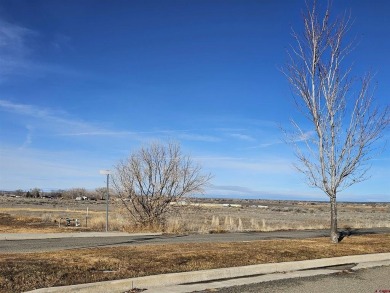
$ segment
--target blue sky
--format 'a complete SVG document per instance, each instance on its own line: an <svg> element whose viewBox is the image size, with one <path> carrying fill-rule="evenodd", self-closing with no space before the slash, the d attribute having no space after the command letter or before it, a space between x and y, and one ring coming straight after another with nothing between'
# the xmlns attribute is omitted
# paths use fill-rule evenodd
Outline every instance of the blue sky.
<svg viewBox="0 0 390 293"><path fill-rule="evenodd" d="M284 144L279 125L288 127L290 118L298 117L288 83L279 70L287 61L286 48L292 43L291 28L302 29L301 13L305 6L305 1L250 1L187 0L177 1L112 1L0 0L0 189L28 189L36 187L46 190L79 187L92 189L106 185L99 169L109 169L132 151L154 140L177 140L185 152L215 176L206 194L217 196L236 196L248 198L278 198L328 200L320 191L306 186L304 178L291 166L295 159L291 147ZM354 75L359 76L370 70L375 73L376 96L382 105L389 105L390 98L390 1L343 0L333 3L333 14L338 15L350 10L354 22L350 35L358 40L359 45L349 58L355 62ZM390 151L388 146L372 163L369 180L348 189L339 195L340 200L390 201L389 170ZM390 137L388 131L381 143Z"/></svg>

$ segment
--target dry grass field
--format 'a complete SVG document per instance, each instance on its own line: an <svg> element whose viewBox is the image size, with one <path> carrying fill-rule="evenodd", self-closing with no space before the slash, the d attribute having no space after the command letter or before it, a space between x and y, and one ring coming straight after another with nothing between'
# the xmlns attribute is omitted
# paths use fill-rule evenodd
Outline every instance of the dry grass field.
<svg viewBox="0 0 390 293"><path fill-rule="evenodd" d="M327 202L313 202L262 200L200 200L194 199L192 205L174 207L175 213L169 216L164 232L172 233L200 233L242 231L265 231L299 229L327 229L329 225L329 207ZM101 231L105 230L105 201L81 201L54 199L37 199L15 198L0 196L0 232L51 232L88 230ZM339 203L338 208L339 228L357 228L390 227L390 203ZM110 201L110 230L120 231L128 230L128 218L124 215L120 202ZM73 227L59 227L59 220L66 217L79 219L81 225L77 228ZM227 204L239 204L241 207L226 207Z"/></svg>
<svg viewBox="0 0 390 293"><path fill-rule="evenodd" d="M149 275L207 269L249 265L321 258L358 254L390 252L390 235L379 235L350 236L337 245L331 244L328 238L322 238L299 240L269 240L248 242L187 244L149 245L123 247L68 250L55 252L20 254L0 254L0 292L9 293L21 292L37 288L75 284L127 278Z"/></svg>
<svg viewBox="0 0 390 293"><path fill-rule="evenodd" d="M338 245L331 244L328 238L297 240L274 240L228 243L176 244L69 250L41 253L0 254L0 292L21 292L38 288L100 281L166 273L267 263L311 259L356 254L390 252L390 234L385 235L368 235L347 237ZM181 233L211 233L235 231L263 231L297 229L327 228L329 224L328 203L260 200L255 201L199 200L193 199L193 205L175 206L174 210L182 214L172 213L164 232ZM106 206L104 201L82 201L51 199L31 199L0 196L0 233L14 233L90 231L102 231L105 227L105 210ZM339 223L341 228L382 227L390 227L390 204L372 204L340 203L339 208ZM119 204L113 200L110 204L110 229L119 231L128 229L128 224ZM66 217L80 219L81 227L59 227L59 220Z"/></svg>

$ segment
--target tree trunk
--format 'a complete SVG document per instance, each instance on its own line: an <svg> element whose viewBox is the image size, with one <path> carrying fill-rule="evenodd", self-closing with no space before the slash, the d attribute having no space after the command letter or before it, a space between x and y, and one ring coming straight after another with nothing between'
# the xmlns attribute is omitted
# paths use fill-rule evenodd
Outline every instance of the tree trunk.
<svg viewBox="0 0 390 293"><path fill-rule="evenodd" d="M330 233L331 241L334 243L338 243L339 241L339 235L337 227L337 206L336 197L335 195L330 197L331 216L331 226Z"/></svg>

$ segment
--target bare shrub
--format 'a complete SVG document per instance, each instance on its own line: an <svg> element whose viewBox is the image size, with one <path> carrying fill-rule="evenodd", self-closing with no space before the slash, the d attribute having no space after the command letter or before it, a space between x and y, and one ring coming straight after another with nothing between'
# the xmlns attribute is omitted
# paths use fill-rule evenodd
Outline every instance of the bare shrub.
<svg viewBox="0 0 390 293"><path fill-rule="evenodd" d="M135 224L141 227L151 227L160 228L164 226L167 219L167 215L172 211L172 204L179 201L184 197L196 193L202 193L204 186L208 183L211 178L211 174L201 175L201 167L193 162L189 156L183 155L178 144L170 143L167 146L160 143L154 143L147 147L144 147L130 155L128 159L121 162L115 167L115 173L112 177L113 186L131 218Z"/></svg>
<svg viewBox="0 0 390 293"><path fill-rule="evenodd" d="M244 230L243 225L241 218L239 218L238 221L237 230L239 231L243 231Z"/></svg>
<svg viewBox="0 0 390 293"><path fill-rule="evenodd" d="M65 199L75 199L78 197L88 197L88 193L86 189L84 188L72 188L67 190L66 190L62 193L62 197Z"/></svg>
<svg viewBox="0 0 390 293"><path fill-rule="evenodd" d="M212 219L211 226L215 228L218 228L220 224L219 222L219 218L220 217L216 216L213 215Z"/></svg>
<svg viewBox="0 0 390 293"><path fill-rule="evenodd" d="M255 231L260 229L259 225L256 219L252 218L251 217L250 224L250 229L254 231Z"/></svg>
<svg viewBox="0 0 390 293"><path fill-rule="evenodd" d="M266 230L266 226L267 228L266 223L265 219L262 219L262 229L265 230Z"/></svg>
<svg viewBox="0 0 390 293"><path fill-rule="evenodd" d="M100 215L95 215L88 218L88 228L95 231L105 231L106 227L106 216L102 214ZM128 225L120 215L110 215L109 218L109 230L112 231L124 231L129 229ZM85 218L80 220L81 226L85 226Z"/></svg>
<svg viewBox="0 0 390 293"><path fill-rule="evenodd" d="M176 218L170 218L167 220L164 232L169 233L182 233L186 231L187 231L187 227L183 221L179 218L175 217Z"/></svg>
<svg viewBox="0 0 390 293"><path fill-rule="evenodd" d="M54 220L53 215L52 213L43 213L41 217L42 221L45 222L54 222L55 218Z"/></svg>

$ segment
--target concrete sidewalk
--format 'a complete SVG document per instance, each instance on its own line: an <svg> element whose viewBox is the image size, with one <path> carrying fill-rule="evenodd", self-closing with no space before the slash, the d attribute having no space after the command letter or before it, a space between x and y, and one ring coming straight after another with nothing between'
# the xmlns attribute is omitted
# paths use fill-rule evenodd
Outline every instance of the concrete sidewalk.
<svg viewBox="0 0 390 293"><path fill-rule="evenodd" d="M385 265L390 267L390 253L382 253L380 254L374 254L358 255L330 258L291 262L265 264L228 268L207 270L199 271L158 275L127 279L85 284L69 286L37 289L29 292L40 293L64 292L97 293L104 292L121 293L134 288L148 289L144 293L184 293L204 290L214 288L218 288L283 279L341 272L334 266L347 265L351 264L351 270Z"/></svg>
<svg viewBox="0 0 390 293"><path fill-rule="evenodd" d="M151 236L162 235L162 233L138 233L132 234L124 232L72 232L68 233L0 233L0 240L18 240L45 239L68 238L74 238L79 237L83 238L88 237L103 237L138 236Z"/></svg>

